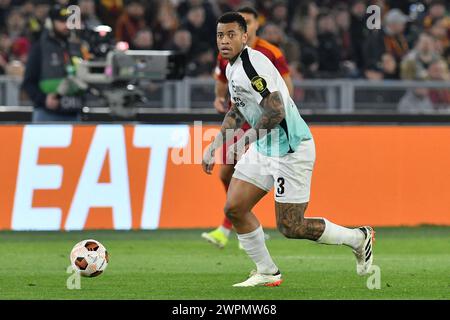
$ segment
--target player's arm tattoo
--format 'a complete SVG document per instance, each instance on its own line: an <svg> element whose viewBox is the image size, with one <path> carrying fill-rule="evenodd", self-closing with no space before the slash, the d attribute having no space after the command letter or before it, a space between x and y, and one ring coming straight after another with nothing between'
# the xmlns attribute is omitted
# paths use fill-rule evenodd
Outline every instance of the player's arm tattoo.
<svg viewBox="0 0 450 320"><path fill-rule="evenodd" d="M243 116L236 106L233 104L230 109L226 114L224 119L222 123L221 130L220 132L223 134L229 129L234 129L241 128L245 120Z"/></svg>
<svg viewBox="0 0 450 320"><path fill-rule="evenodd" d="M253 142L261 138L266 135L280 123L285 117L285 110L283 101L281 93L279 91L275 91L266 96L260 103L260 105L263 109L263 112L259 120L253 128L247 131L242 140L246 147Z"/></svg>
<svg viewBox="0 0 450 320"><path fill-rule="evenodd" d="M304 218L304 213L306 210L308 204L304 203L300 204L296 203L291 204L289 203L283 203L275 202L277 226L280 232L288 238L316 240L318 240L325 230L325 223L323 219L308 218Z"/></svg>
<svg viewBox="0 0 450 320"><path fill-rule="evenodd" d="M258 122L254 127L256 130L261 129L265 129L269 130L273 129L277 125L285 118L285 110L282 96L279 91L275 91L266 96L261 102L260 104L263 109L263 112Z"/></svg>
<svg viewBox="0 0 450 320"><path fill-rule="evenodd" d="M210 151L213 153L218 148L225 144L228 138L232 135L231 133L227 135L227 131L230 130L234 131L236 129L241 128L245 121L244 117L235 105L233 104L230 109L226 114L221 126L220 132L217 135L214 141L211 145Z"/></svg>

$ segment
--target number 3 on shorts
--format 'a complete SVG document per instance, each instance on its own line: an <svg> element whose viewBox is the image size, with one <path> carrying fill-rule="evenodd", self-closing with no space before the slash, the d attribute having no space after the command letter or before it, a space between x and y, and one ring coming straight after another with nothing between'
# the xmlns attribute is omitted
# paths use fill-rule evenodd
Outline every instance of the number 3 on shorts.
<svg viewBox="0 0 450 320"><path fill-rule="evenodd" d="M277 189L276 196L280 196L284 194L285 190L284 186L285 182L285 179L283 177L279 177L277 180L278 185Z"/></svg>

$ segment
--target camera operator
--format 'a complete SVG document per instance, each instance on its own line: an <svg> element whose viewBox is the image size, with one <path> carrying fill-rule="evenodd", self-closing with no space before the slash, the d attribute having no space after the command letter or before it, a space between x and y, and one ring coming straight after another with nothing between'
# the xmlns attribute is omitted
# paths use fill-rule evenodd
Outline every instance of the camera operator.
<svg viewBox="0 0 450 320"><path fill-rule="evenodd" d="M34 45L29 55L24 78L22 86L34 104L33 122L46 121L76 121L80 120L83 92L73 79L77 64L80 60L82 56L80 43L69 42L70 32L66 24L69 13L66 8L60 5L54 5L50 11L45 25L45 29L40 38Z"/></svg>

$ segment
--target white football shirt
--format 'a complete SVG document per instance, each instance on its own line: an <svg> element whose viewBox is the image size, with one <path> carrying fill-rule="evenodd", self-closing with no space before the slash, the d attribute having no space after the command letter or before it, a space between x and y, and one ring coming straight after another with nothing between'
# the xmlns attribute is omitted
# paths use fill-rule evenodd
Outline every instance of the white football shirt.
<svg viewBox="0 0 450 320"><path fill-rule="evenodd" d="M291 98L287 87L281 75L272 63L263 53L246 46L239 56L232 64L228 63L226 70L230 95L233 102L245 118L249 124L253 127L257 124L263 112L263 108L260 106L261 100L272 92L279 91L282 97L285 110L285 119L274 129L267 135L263 137L256 142L257 150L261 153L268 156L281 156L296 151L301 141L311 139L312 135L307 125L301 117L297 107Z"/></svg>

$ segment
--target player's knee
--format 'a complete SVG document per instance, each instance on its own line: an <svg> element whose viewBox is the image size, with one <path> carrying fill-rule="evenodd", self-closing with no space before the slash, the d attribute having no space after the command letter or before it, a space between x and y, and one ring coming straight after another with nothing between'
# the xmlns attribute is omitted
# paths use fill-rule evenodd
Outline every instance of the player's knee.
<svg viewBox="0 0 450 320"><path fill-rule="evenodd" d="M237 201L231 200L227 200L227 201L224 208L224 212L227 218L231 220L232 221L234 221L239 218L240 215L242 210L241 211L241 206L239 205Z"/></svg>

